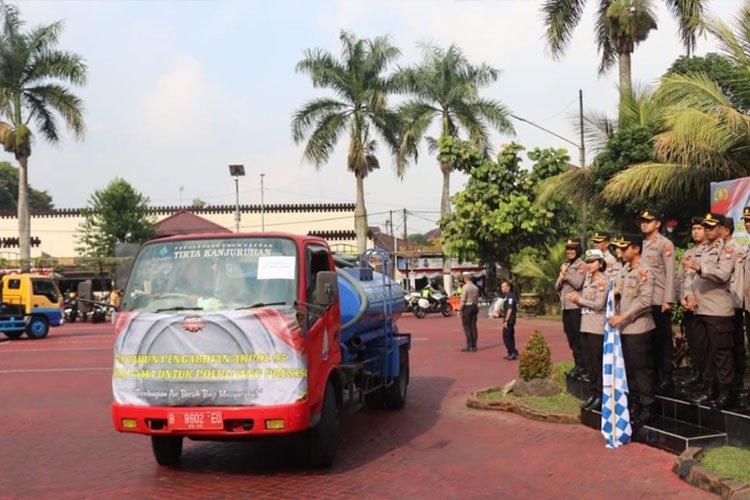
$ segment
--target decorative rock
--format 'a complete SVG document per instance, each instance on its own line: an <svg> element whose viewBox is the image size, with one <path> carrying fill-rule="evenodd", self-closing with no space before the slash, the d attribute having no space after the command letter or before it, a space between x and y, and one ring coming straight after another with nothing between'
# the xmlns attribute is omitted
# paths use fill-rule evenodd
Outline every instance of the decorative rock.
<svg viewBox="0 0 750 500"><path fill-rule="evenodd" d="M750 500L750 487L746 487L738 491L733 492L733 493L730 498L732 500Z"/></svg>
<svg viewBox="0 0 750 500"><path fill-rule="evenodd" d="M741 481L736 480L727 478L725 478L721 481L720 486L721 491L720 493L722 497L727 499L731 498L735 498L736 493L741 491L747 488L747 485Z"/></svg>
<svg viewBox="0 0 750 500"><path fill-rule="evenodd" d="M721 494L721 481L725 478L714 472L709 470L701 465L695 465L690 471L686 479L690 484L706 491L718 494Z"/></svg>
<svg viewBox="0 0 750 500"><path fill-rule="evenodd" d="M518 381L512 386L512 391L515 395L522 396L553 396L561 393L560 388L556 382L548 378L543 379L533 379L527 382L525 381Z"/></svg>
<svg viewBox="0 0 750 500"><path fill-rule="evenodd" d="M502 391L503 395L506 395L512 391L516 383L515 379L504 385Z"/></svg>

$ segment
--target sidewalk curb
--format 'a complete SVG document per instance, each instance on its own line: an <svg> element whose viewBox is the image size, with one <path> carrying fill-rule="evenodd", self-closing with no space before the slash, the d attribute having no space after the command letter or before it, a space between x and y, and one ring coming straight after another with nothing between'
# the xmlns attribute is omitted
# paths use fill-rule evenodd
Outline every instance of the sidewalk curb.
<svg viewBox="0 0 750 500"><path fill-rule="evenodd" d="M697 447L690 447L678 456L672 468L672 472L676 474L683 480L692 486L708 492L716 494L727 500L750 500L750 486L740 481L721 476L714 472L709 470L699 463L705 455L704 449Z"/></svg>
<svg viewBox="0 0 750 500"><path fill-rule="evenodd" d="M502 391L503 387L494 386L489 388L471 392L466 402L466 406L474 409L504 411L517 414L531 420L553 423L570 424L580 424L580 416L569 414L547 412L530 407L520 402L505 400L489 400L481 399L480 396L489 392L496 391Z"/></svg>

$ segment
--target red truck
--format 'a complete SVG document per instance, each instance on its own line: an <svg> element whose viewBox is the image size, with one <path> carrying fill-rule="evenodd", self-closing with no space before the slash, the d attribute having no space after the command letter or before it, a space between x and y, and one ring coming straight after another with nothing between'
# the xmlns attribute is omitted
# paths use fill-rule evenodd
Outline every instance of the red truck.
<svg viewBox="0 0 750 500"><path fill-rule="evenodd" d="M313 466L328 467L334 462L340 412L365 406L403 409L409 380L410 335L397 332L396 320L404 308L404 293L390 279L390 260L385 252L374 250L362 254L357 268L335 259L323 238L277 233L234 233L182 236L151 241L143 245L135 259L115 325L112 418L117 431L150 435L155 459L161 466L178 464L184 437L199 440L221 440L299 434ZM383 274L372 271L372 261L382 266Z"/></svg>

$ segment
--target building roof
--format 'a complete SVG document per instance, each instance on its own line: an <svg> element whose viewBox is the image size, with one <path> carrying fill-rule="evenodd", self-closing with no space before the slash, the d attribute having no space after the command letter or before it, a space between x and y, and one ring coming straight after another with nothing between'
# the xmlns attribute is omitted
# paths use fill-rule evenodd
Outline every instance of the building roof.
<svg viewBox="0 0 750 500"><path fill-rule="evenodd" d="M160 221L156 224L155 233L156 237L165 237L178 235L204 233L230 233L231 230L204 218L198 216L187 210L181 210Z"/></svg>

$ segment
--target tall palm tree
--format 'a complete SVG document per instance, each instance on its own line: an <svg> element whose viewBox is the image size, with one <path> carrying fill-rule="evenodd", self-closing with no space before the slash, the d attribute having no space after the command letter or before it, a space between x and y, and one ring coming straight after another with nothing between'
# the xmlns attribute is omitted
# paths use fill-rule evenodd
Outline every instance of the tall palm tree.
<svg viewBox="0 0 750 500"><path fill-rule="evenodd" d="M497 69L485 64L477 66L471 64L457 46L452 44L445 50L429 45L423 47L423 60L419 65L400 69L395 78L400 91L414 96L399 107L399 113L405 124L401 139L401 154L418 158L418 147L429 127L437 120L440 124L441 136L457 137L461 131L483 152L489 151L490 126L501 133L514 134L514 128L509 119L510 111L498 101L479 97L479 90L496 81L500 73ZM440 166L443 177L441 204L441 218L450 213L450 175L454 165L441 161ZM427 138L431 151L435 150L436 140Z"/></svg>
<svg viewBox="0 0 750 500"><path fill-rule="evenodd" d="M19 164L18 218L20 255L23 268L28 268L30 261L30 227L28 181L28 159L31 154L34 135L31 129L32 124L36 126L41 136L50 143L57 143L60 139L58 115L78 140L84 136L83 102L66 87L65 82L79 87L86 82L86 66L79 55L55 49L64 26L61 21L25 30L16 7L3 3L0 6L0 139L6 151L14 154Z"/></svg>
<svg viewBox="0 0 750 500"><path fill-rule="evenodd" d="M656 136L654 147L657 162L634 165L615 176L606 186L603 195L608 201L619 202L634 197L663 197L675 199L703 196L707 192L710 182L750 175L750 116L735 107L731 98L722 91L720 84L702 72L684 75L674 74L663 78L655 96L662 107L664 131ZM706 24L706 30L717 38L721 48L740 72L750 79L750 1L746 1L735 21L733 27L718 19L710 19Z"/></svg>
<svg viewBox="0 0 750 500"><path fill-rule="evenodd" d="M624 92L631 88L631 56L636 45L647 38L650 31L657 28L653 7L654 0L599 0L597 10L595 26L595 38L600 57L599 74L604 74L617 62L619 66L619 88ZM546 29L545 37L552 56L556 59L563 55L575 28L580 21L587 0L546 0L541 8ZM697 29L702 18L706 0L663 0L679 24L679 34L684 46L690 54L695 48Z"/></svg>
<svg viewBox="0 0 750 500"><path fill-rule="evenodd" d="M342 31L339 37L341 44L341 59L337 59L326 51L319 49L306 50L304 58L296 65L297 72L310 74L314 87L331 88L337 98L326 97L310 100L295 112L291 123L293 139L298 145L307 139L303 157L319 168L327 162L342 134L349 132L349 148L347 158L347 169L353 173L356 179L355 229L359 253L366 249L367 227L367 215L365 206L363 181L368 174L380 166L375 154L376 142L372 134L377 133L396 158L397 173L401 174L405 165L405 156L398 154L398 122L395 115L387 108L387 95L395 89L390 77L382 75L388 65L400 56L400 51L390 44L387 37L377 37L373 39L360 39L350 33Z"/></svg>

